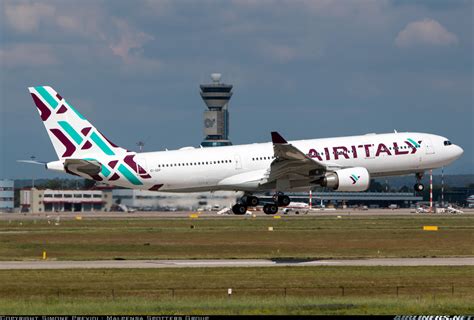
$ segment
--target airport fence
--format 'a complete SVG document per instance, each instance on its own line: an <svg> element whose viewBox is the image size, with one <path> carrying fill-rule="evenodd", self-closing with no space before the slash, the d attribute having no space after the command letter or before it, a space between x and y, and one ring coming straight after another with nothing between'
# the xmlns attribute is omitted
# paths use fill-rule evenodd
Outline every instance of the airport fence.
<svg viewBox="0 0 474 320"><path fill-rule="evenodd" d="M163 298L174 298L198 296L223 297L276 296L285 297L294 296L317 297L418 297L454 296L453 297L474 296L474 289L472 286L455 284L447 284L445 285L420 286L414 285L380 286L329 286L307 287L240 287L230 288L226 287L200 288L195 287L181 288L151 288L138 289L116 288L99 290L87 290L76 288L59 288L55 289L45 288L37 292L32 291L24 292L20 290L14 293L19 296L42 297L55 297L59 298L72 297L99 297L112 299L132 297ZM0 297L7 297L12 298L12 292L5 292L0 289Z"/></svg>

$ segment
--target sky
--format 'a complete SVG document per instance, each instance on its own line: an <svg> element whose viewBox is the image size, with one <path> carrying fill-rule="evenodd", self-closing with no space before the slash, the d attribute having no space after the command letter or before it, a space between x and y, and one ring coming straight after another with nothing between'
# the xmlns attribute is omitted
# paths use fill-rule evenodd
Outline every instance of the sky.
<svg viewBox="0 0 474 320"><path fill-rule="evenodd" d="M223 82L235 85L230 105L230 138L234 144L270 141L270 131L279 131L287 140L402 131L428 132L445 136L465 150L463 157L444 170L449 174L473 173L474 162L473 31L474 0L437 1L377 0L280 0L120 1L17 1L1 0L0 5L0 178L57 177L40 167L17 163L17 159L55 160L55 153L27 89L28 86L50 85L71 103L111 140L127 149L138 150L136 142L145 141L145 152L199 145L203 138L202 117L205 106L199 95L199 83L210 83L210 73L221 72Z"/></svg>

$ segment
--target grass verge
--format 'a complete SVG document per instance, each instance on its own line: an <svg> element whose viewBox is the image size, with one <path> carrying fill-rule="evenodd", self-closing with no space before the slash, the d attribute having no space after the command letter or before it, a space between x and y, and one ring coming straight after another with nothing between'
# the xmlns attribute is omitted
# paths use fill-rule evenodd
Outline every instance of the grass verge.
<svg viewBox="0 0 474 320"><path fill-rule="evenodd" d="M248 268L97 269L91 270L16 270L0 271L0 314L46 314L75 313L80 314L129 313L204 314L428 314L472 314L474 310L474 281L472 277L474 267L339 267L319 266L315 267ZM233 288L232 298L227 297L227 288Z"/></svg>
<svg viewBox="0 0 474 320"><path fill-rule="evenodd" d="M0 260L40 259L44 250L50 259L66 260L127 259L181 259L258 258L296 258L300 259L382 257L428 257L473 256L472 235L474 231L474 218L469 216L406 216L346 217L340 218L324 216L320 217L283 217L279 220L270 217L246 218L225 217L200 219L120 219L89 220L85 217L79 221L73 220L61 221L58 225L42 220L34 221L0 221ZM424 225L439 225L439 231L422 231ZM271 225L274 231L267 231Z"/></svg>

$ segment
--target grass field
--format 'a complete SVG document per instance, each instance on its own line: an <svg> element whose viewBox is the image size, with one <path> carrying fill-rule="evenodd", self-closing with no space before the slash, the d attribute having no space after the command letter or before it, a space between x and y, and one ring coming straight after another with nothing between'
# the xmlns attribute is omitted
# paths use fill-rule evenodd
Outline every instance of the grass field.
<svg viewBox="0 0 474 320"><path fill-rule="evenodd" d="M346 258L373 257L429 257L474 256L474 218L467 216L411 216L343 217L327 217L283 217L277 220L270 217L232 217L188 219L151 219L89 220L84 216L82 221L65 220L56 225L54 221L0 221L0 260L39 259L45 249L50 259L67 260L116 259L173 259L238 258ZM423 225L439 225L439 231L422 231ZM275 231L267 231L270 225Z"/></svg>
<svg viewBox="0 0 474 320"><path fill-rule="evenodd" d="M474 267L363 267L319 266L313 267L242 268L98 269L62 270L0 270L0 314L48 314L71 313L83 314L138 313L173 314L472 314L474 310ZM442 257L474 255L474 218L469 216L382 216L326 217L284 217L277 219L270 217L232 217L185 219L102 219L64 220L55 225L55 220L0 221L0 260L40 259L43 250L47 251L49 259L68 260L118 259L293 258L297 259L381 257ZM438 225L440 231L422 231L423 225ZM227 296L227 288L233 288L232 297Z"/></svg>
<svg viewBox="0 0 474 320"><path fill-rule="evenodd" d="M71 270L22 270L0 271L0 314L37 313L47 314L68 313L88 314L107 313L130 313L257 314L342 314L407 314L411 313L452 314L472 314L474 310L474 277L474 267L322 267L243 268L135 269ZM232 297L227 297L227 288L234 288Z"/></svg>
<svg viewBox="0 0 474 320"><path fill-rule="evenodd" d="M88 314L92 315L103 314L151 314L236 315L363 315L423 314L472 314L474 309L470 300L466 298L436 298L432 297L416 298L399 298L395 299L383 298L337 298L301 297L272 297L217 298L213 299L204 296L200 298L172 299L128 298L106 299L102 298L70 299L50 299L44 300L32 299L24 300L0 299L0 314Z"/></svg>

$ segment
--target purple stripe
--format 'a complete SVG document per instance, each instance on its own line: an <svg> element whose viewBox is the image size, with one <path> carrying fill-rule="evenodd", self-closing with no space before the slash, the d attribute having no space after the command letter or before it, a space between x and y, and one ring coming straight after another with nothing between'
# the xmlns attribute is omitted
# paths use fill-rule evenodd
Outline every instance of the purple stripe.
<svg viewBox="0 0 474 320"><path fill-rule="evenodd" d="M87 135L91 129L91 127L85 127L87 128L83 128L81 131L84 136L88 136Z"/></svg>
<svg viewBox="0 0 474 320"><path fill-rule="evenodd" d="M108 163L111 168L115 168L115 167L118 162L118 160L115 160L111 161Z"/></svg>
<svg viewBox="0 0 474 320"><path fill-rule="evenodd" d="M147 173L145 169L136 163L133 158L136 156L134 155L129 155L124 158L124 162L137 173L138 173L142 178L147 179L152 177Z"/></svg>
<svg viewBox="0 0 474 320"><path fill-rule="evenodd" d="M92 146L91 142L89 141L87 141L83 146L81 149L82 150L86 150L91 148Z"/></svg>
<svg viewBox="0 0 474 320"><path fill-rule="evenodd" d="M60 105L62 106L58 109L57 114L61 114L66 112L68 110L64 105Z"/></svg>
<svg viewBox="0 0 474 320"><path fill-rule="evenodd" d="M160 189L163 185L164 184L158 184L153 186L148 190L152 191L156 191Z"/></svg>
<svg viewBox="0 0 474 320"><path fill-rule="evenodd" d="M63 157L68 157L72 155L76 150L76 148L72 142L58 129L50 129L50 130L60 141L66 148L66 150L62 156Z"/></svg>
<svg viewBox="0 0 474 320"><path fill-rule="evenodd" d="M35 104L40 111L42 121L46 121L49 117L51 114L51 112L49 108L33 93L31 93L33 99Z"/></svg>
<svg viewBox="0 0 474 320"><path fill-rule="evenodd" d="M119 179L121 177L116 173L114 173L109 179L109 181L114 181Z"/></svg>
<svg viewBox="0 0 474 320"><path fill-rule="evenodd" d="M134 172L138 173L137 170L137 165L136 163L133 159L135 155L129 155L124 158L124 162L131 168L132 168Z"/></svg>

